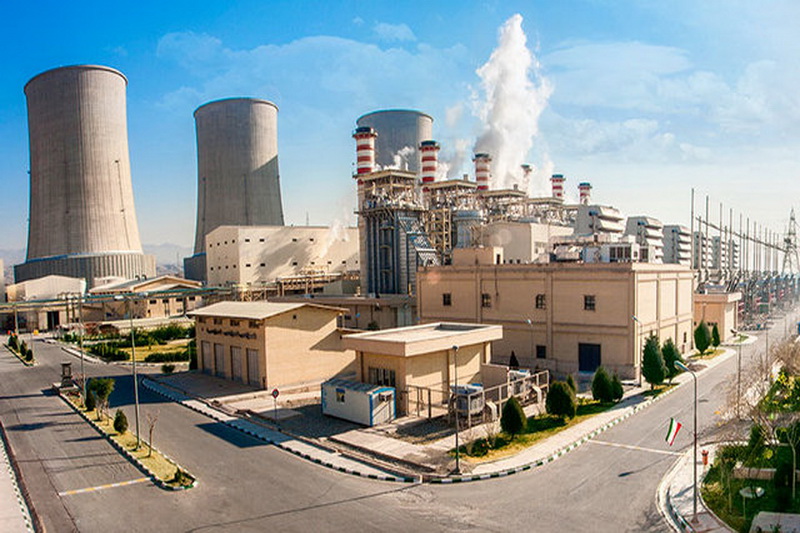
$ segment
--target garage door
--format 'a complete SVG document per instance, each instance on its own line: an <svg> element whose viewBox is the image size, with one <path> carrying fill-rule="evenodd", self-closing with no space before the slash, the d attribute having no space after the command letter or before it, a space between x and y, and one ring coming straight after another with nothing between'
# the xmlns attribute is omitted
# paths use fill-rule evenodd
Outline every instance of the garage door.
<svg viewBox="0 0 800 533"><path fill-rule="evenodd" d="M579 343L579 371L584 372L594 372L601 364L601 345L595 344Z"/></svg>
<svg viewBox="0 0 800 533"><path fill-rule="evenodd" d="M259 374L259 369L258 358L259 354L258 350L248 349L246 350L247 358L247 380L250 385L261 386Z"/></svg>
<svg viewBox="0 0 800 533"><path fill-rule="evenodd" d="M225 377L224 366L224 346L219 344L214 344L215 366L215 375L218 377Z"/></svg>
<svg viewBox="0 0 800 533"><path fill-rule="evenodd" d="M243 378L242 351L240 347L231 347L231 364L233 380L239 382L243 382Z"/></svg>
<svg viewBox="0 0 800 533"><path fill-rule="evenodd" d="M211 346L209 342L203 341L201 345L202 361L202 369L203 373L211 375L213 366L212 363L212 355Z"/></svg>

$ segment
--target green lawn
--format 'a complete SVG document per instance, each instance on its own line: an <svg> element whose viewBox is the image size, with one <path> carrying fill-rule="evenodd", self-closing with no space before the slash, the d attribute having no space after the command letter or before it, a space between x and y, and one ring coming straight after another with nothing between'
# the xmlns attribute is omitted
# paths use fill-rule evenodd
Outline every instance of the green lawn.
<svg viewBox="0 0 800 533"><path fill-rule="evenodd" d="M177 339L179 340L170 341L163 345L154 344L150 346L136 346L136 362L143 362L148 355L155 353L181 353L185 350L191 339ZM130 360L131 348L119 348L123 351L128 354L128 360Z"/></svg>

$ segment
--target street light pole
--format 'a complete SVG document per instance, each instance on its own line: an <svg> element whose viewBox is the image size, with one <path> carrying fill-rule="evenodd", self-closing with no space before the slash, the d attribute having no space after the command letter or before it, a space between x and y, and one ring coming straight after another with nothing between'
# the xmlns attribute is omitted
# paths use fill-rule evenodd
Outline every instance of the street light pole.
<svg viewBox="0 0 800 533"><path fill-rule="evenodd" d="M642 387L641 351L642 353L641 340L641 323L637 316L633 315L631 317L636 324L637 338L635 343L636 347L634 362L635 363L638 376L638 387Z"/></svg>
<svg viewBox="0 0 800 533"><path fill-rule="evenodd" d="M133 315L132 295L128 295L128 304L130 324L131 345L132 353L133 382L134 388L135 414L135 422L137 443L136 446L137 451L140 447L139 406L138 381L135 350L135 339Z"/></svg>
<svg viewBox="0 0 800 533"><path fill-rule="evenodd" d="M739 332L734 329L730 329L731 333L737 337L737 382L737 394L736 413L737 419L741 418L740 410L741 400L741 356L742 344Z"/></svg>
<svg viewBox="0 0 800 533"><path fill-rule="evenodd" d="M693 455L693 517L692 521L696 523L697 519L697 447L698 443L697 426L697 378L696 374L680 361L675 361L674 364L675 368L688 372L691 374L694 380L694 424Z"/></svg>
<svg viewBox="0 0 800 533"><path fill-rule="evenodd" d="M85 403L87 395L86 382L86 378L84 366L84 327L82 309L83 294L79 294L79 329L80 335L79 340L80 362L81 379L83 399Z"/></svg>
<svg viewBox="0 0 800 533"><path fill-rule="evenodd" d="M459 428L458 397L458 380L457 371L458 363L457 359L459 347L458 345L453 345L452 349L454 354L454 370L455 392L455 401L454 405L455 421L455 443L456 465L454 473L460 475L460 471Z"/></svg>
<svg viewBox="0 0 800 533"><path fill-rule="evenodd" d="M529 317L526 321L530 329L530 351L531 365L535 361L534 346L534 339L533 322Z"/></svg>

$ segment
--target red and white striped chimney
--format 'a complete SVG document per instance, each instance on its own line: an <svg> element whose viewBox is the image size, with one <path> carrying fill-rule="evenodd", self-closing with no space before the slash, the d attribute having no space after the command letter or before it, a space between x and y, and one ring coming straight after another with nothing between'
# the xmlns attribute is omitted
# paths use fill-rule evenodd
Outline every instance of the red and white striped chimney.
<svg viewBox="0 0 800 533"><path fill-rule="evenodd" d="M375 140L377 133L372 127L357 127L352 136L356 141L357 169L357 175L359 175L373 172L375 164Z"/></svg>
<svg viewBox="0 0 800 533"><path fill-rule="evenodd" d="M586 182L579 183L579 200L580 204L587 205L591 202L591 191L592 187L590 183Z"/></svg>
<svg viewBox="0 0 800 533"><path fill-rule="evenodd" d="M489 191L490 171L490 163L492 159L488 153L475 153L473 160L475 164L475 173L478 191Z"/></svg>
<svg viewBox="0 0 800 533"><path fill-rule="evenodd" d="M421 174L421 180L424 188L435 181L438 164L438 151L440 150L440 146L435 140L425 140L420 143L421 161L422 165Z"/></svg>
<svg viewBox="0 0 800 533"><path fill-rule="evenodd" d="M562 174L552 174L551 179L552 197L558 199L563 199L564 195L564 191L563 186L565 179Z"/></svg>

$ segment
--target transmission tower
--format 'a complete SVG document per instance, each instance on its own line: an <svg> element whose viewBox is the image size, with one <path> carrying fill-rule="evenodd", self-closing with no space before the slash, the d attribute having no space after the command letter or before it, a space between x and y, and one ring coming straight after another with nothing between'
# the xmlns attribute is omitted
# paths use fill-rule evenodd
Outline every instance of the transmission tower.
<svg viewBox="0 0 800 533"><path fill-rule="evenodd" d="M790 215L789 223L787 233L784 239L784 259L782 269L782 273L796 273L800 272L800 256L798 256L797 239L797 224L794 211L792 208Z"/></svg>

